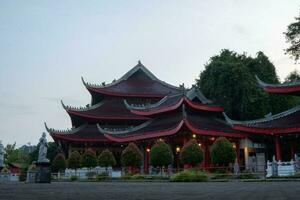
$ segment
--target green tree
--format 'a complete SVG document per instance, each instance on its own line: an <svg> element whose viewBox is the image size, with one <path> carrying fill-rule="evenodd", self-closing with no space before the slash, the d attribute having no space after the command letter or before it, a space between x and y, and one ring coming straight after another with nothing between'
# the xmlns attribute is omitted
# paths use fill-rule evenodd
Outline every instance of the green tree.
<svg viewBox="0 0 300 200"><path fill-rule="evenodd" d="M287 83L290 83L300 81L300 73L296 70L292 71L285 79L286 84Z"/></svg>
<svg viewBox="0 0 300 200"><path fill-rule="evenodd" d="M102 151L99 156L98 159L98 163L101 167L105 167L107 172L107 167L112 167L116 165L116 160L112 152L107 149L103 151Z"/></svg>
<svg viewBox="0 0 300 200"><path fill-rule="evenodd" d="M28 153L16 148L16 143L12 144L7 144L5 148L4 149L4 162L7 166L8 163L17 163L24 167L28 166L29 162L29 155Z"/></svg>
<svg viewBox="0 0 300 200"><path fill-rule="evenodd" d="M62 153L58 153L55 157L52 162L52 171L55 172L60 172L66 169L66 161L65 157Z"/></svg>
<svg viewBox="0 0 300 200"><path fill-rule="evenodd" d="M155 167L159 167L162 169L163 166L167 167L168 165L172 164L174 158L173 153L169 145L164 142L159 140L153 145L150 151L150 164Z"/></svg>
<svg viewBox="0 0 300 200"><path fill-rule="evenodd" d="M140 167L142 164L142 159L143 157L141 152L137 146L133 143L129 143L128 145L123 151L121 155L121 162L123 166L128 167Z"/></svg>
<svg viewBox="0 0 300 200"><path fill-rule="evenodd" d="M87 149L83 155L82 158L81 162L83 167L92 168L92 167L96 167L97 165L97 158L95 152L91 149Z"/></svg>
<svg viewBox="0 0 300 200"><path fill-rule="evenodd" d="M300 17L296 17L295 20L295 21L288 25L287 30L284 34L285 34L286 41L291 45L285 50L287 54L288 54L296 61L298 61L300 56Z"/></svg>
<svg viewBox="0 0 300 200"><path fill-rule="evenodd" d="M211 58L209 62L201 73L196 81L196 85L200 88L205 95L216 103L221 105L225 108L225 112L234 119L241 120L255 119L263 117L270 112L277 113L285 110L294 105L290 105L286 98L284 97L269 94L263 91L258 85L254 75L256 75L261 79L267 82L276 84L279 83L274 66L262 52L258 52L256 57L254 58L241 54L241 55L229 50L222 50L220 54Z"/></svg>
<svg viewBox="0 0 300 200"><path fill-rule="evenodd" d="M211 159L212 163L217 165L220 166L228 166L229 163L233 163L236 157L236 154L234 149L232 145L229 140L224 137L221 137L217 139L216 140L212 146L211 149Z"/></svg>
<svg viewBox="0 0 300 200"><path fill-rule="evenodd" d="M199 145L195 139L193 139L186 143L182 149L181 153L180 154L180 160L182 164L188 164L194 167L195 166L203 161L203 152Z"/></svg>
<svg viewBox="0 0 300 200"><path fill-rule="evenodd" d="M57 143L53 142L48 142L47 157L50 161L51 163L55 157L60 151L59 146L58 147ZM29 159L30 161L29 160L30 165L33 161L37 161L38 158L39 146L38 144L35 149L29 154Z"/></svg>
<svg viewBox="0 0 300 200"><path fill-rule="evenodd" d="M68 168L73 169L75 169L75 173L76 175L76 171L79 167L80 169L81 163L81 156L79 152L77 151L73 151L70 155L68 159Z"/></svg>

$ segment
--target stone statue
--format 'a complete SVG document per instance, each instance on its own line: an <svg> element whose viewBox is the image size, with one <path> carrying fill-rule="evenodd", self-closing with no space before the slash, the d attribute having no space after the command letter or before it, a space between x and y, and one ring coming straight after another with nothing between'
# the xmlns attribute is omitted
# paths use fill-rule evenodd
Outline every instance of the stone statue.
<svg viewBox="0 0 300 200"><path fill-rule="evenodd" d="M240 169L239 164L237 160L237 158L235 159L234 168L234 173L235 175L239 175L240 173Z"/></svg>
<svg viewBox="0 0 300 200"><path fill-rule="evenodd" d="M2 145L2 141L0 141L0 168L4 167L4 146Z"/></svg>
<svg viewBox="0 0 300 200"><path fill-rule="evenodd" d="M39 141L40 148L39 146L38 164L39 163L48 162L50 161L46 158L48 145L46 138L46 133L43 132L42 136Z"/></svg>

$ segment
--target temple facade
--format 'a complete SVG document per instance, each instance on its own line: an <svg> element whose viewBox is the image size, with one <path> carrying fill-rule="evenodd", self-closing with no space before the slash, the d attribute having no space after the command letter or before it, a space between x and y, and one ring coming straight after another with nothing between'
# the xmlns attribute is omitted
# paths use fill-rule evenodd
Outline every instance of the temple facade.
<svg viewBox="0 0 300 200"><path fill-rule="evenodd" d="M209 148L217 137L226 137L231 141L236 151L238 162L242 165L249 165L249 150L255 153L251 156L260 157L261 162L265 162L265 147L263 143L256 143L249 139L252 134L263 134L274 139L277 159L281 159L281 144L282 137L291 137L292 151L296 151L295 142L300 129L300 106L288 111L262 119L242 122L229 119L223 111L223 107L216 105L210 100L206 98L198 88L193 87L188 89L183 87L177 87L164 82L151 73L144 65L139 63L119 79L105 85L91 84L82 79L83 83L91 95L91 103L84 107L75 107L67 106L62 101L62 105L70 117L72 125L71 130L57 130L50 128L45 124L46 129L68 157L71 151L75 150L82 152L89 147L98 153L108 147L118 159L122 151L129 142L135 142L144 154L144 170L147 171L149 166L149 152L152 145L158 140L163 140L170 144L175 155L174 167L181 167L178 158L181 149L186 142L193 138L197 140L204 152L204 160L201 166L210 167ZM300 83L297 90L287 90L293 94L299 94L300 88ZM269 86L260 82L264 89L270 93ZM273 86L272 91L278 91L273 88L279 88L286 93L282 86Z"/></svg>

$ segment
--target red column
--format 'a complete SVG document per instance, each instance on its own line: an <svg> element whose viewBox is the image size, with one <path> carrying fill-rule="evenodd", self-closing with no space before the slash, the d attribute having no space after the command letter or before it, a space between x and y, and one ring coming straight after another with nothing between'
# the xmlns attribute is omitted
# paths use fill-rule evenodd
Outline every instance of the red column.
<svg viewBox="0 0 300 200"><path fill-rule="evenodd" d="M280 139L280 135L276 135L274 136L275 138L275 145L276 155L276 159L277 161L282 160L281 148Z"/></svg>
<svg viewBox="0 0 300 200"><path fill-rule="evenodd" d="M237 162L240 166L240 141L236 141L235 145L236 147L236 154Z"/></svg>

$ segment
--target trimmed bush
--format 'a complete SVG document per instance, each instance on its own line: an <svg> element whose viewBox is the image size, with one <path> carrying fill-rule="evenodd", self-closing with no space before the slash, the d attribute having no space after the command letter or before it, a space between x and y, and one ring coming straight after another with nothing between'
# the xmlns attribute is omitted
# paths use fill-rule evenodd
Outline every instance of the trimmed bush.
<svg viewBox="0 0 300 200"><path fill-rule="evenodd" d="M150 164L155 167L161 167L165 166L166 167L171 164L172 164L174 158L173 153L169 145L167 144L163 141L157 141L156 144L154 144L150 151Z"/></svg>
<svg viewBox="0 0 300 200"><path fill-rule="evenodd" d="M73 169L75 169L75 172L79 167L80 169L81 163L81 156L79 152L77 151L73 151L70 155L68 161L68 168Z"/></svg>
<svg viewBox="0 0 300 200"><path fill-rule="evenodd" d="M227 166L230 164L228 163L232 163L235 161L236 155L235 151L232 145L229 140L223 137L219 137L214 143L211 148L211 159L212 163L217 165L220 166Z"/></svg>
<svg viewBox="0 0 300 200"><path fill-rule="evenodd" d="M81 163L83 167L92 168L92 167L96 167L97 165L97 159L96 155L94 151L90 149L87 149L83 155L82 158Z"/></svg>
<svg viewBox="0 0 300 200"><path fill-rule="evenodd" d="M62 153L58 153L55 157L52 162L52 171L56 172L60 172L66 169L66 161L65 157Z"/></svg>
<svg viewBox="0 0 300 200"><path fill-rule="evenodd" d="M196 170L186 170L181 172L180 172L173 175L170 179L173 182L203 182L208 180L208 178L206 174L202 171Z"/></svg>
<svg viewBox="0 0 300 200"><path fill-rule="evenodd" d="M94 180L97 174L95 173L97 172L87 172L86 175L88 180Z"/></svg>
<svg viewBox="0 0 300 200"><path fill-rule="evenodd" d="M193 139L186 143L182 149L181 153L180 154L180 160L182 164L188 164L194 167L195 166L203 161L203 152L198 143L195 139Z"/></svg>
<svg viewBox="0 0 300 200"><path fill-rule="evenodd" d="M110 152L107 148L106 150L102 151L98 158L98 163L101 167L105 167L107 171L107 167L112 167L116 165L116 160L114 156L111 151Z"/></svg>
<svg viewBox="0 0 300 200"><path fill-rule="evenodd" d="M141 152L137 146L133 143L129 143L129 144L124 150L121 155L121 162L123 166L128 167L140 167L142 164L142 159L143 157Z"/></svg>

